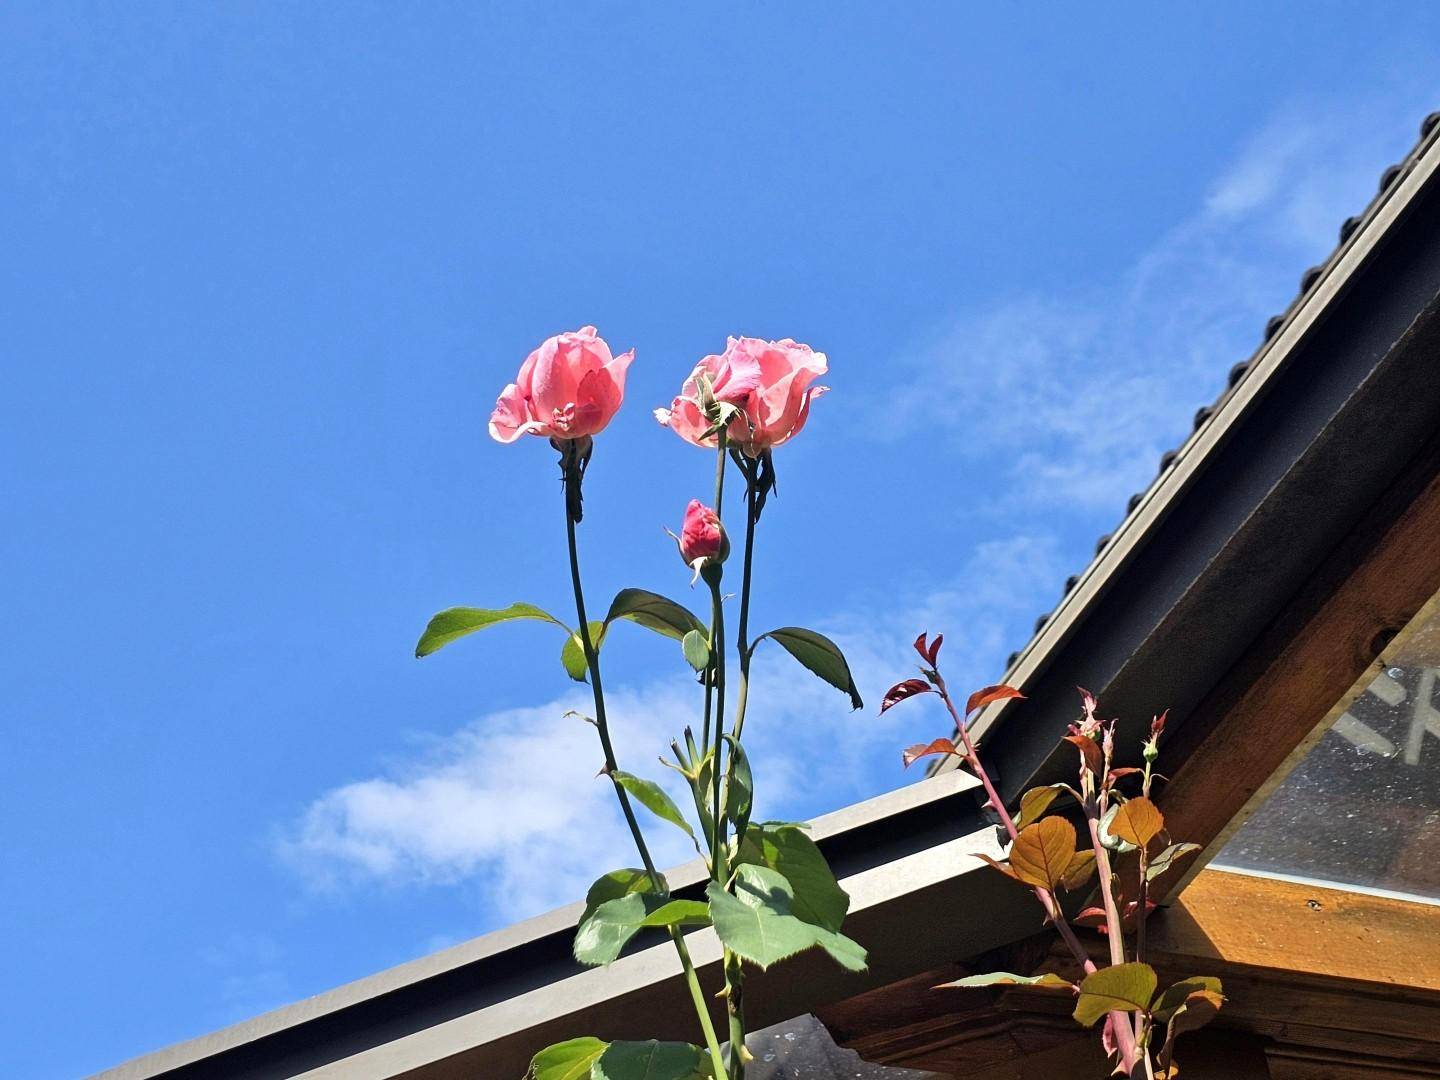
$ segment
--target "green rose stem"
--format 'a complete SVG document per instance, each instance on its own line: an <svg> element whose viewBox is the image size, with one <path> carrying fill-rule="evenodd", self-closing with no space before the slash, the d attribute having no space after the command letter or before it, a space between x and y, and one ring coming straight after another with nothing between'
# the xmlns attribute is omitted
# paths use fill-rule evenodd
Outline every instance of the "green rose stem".
<svg viewBox="0 0 1440 1080"><path fill-rule="evenodd" d="M580 483L584 468L580 450L574 441L566 441L561 448L561 468L565 480L567 537L572 584L579 624L578 632L589 672L595 708L595 722L604 754L605 772L611 779L624 816L655 892L663 891L662 880L656 870L627 793L616 778L618 766L608 728L598 655L590 635L579 568L576 528ZM711 1059L719 1075L724 1075L724 1061L719 1042L694 965L679 928L671 926L669 932L677 952Z"/></svg>
<svg viewBox="0 0 1440 1080"><path fill-rule="evenodd" d="M742 467L746 477L746 528L737 641L739 680L736 699L736 712L732 736L738 745L742 733L747 708L751 652L748 636L749 605L752 579L752 556L757 515L757 461L743 457ZM738 957L727 956L725 968L728 1013L731 1047L744 1045L744 968ZM736 1080L744 1080L743 1056L732 1053ZM737 844L743 838L737 834ZM733 770L733 754L730 763Z"/></svg>
<svg viewBox="0 0 1440 1080"><path fill-rule="evenodd" d="M754 538L757 519L757 479L758 461L748 458L743 459L747 485L746 489L747 517L743 560L737 644L739 660L739 680L733 736L737 742L741 738L747 709L751 651L748 639L748 629Z"/></svg>
<svg viewBox="0 0 1440 1080"><path fill-rule="evenodd" d="M723 885L728 881L730 870L726 856L726 831L722 793L721 760L724 746L725 685L726 681L725 636L721 585L724 569L720 562L710 562L702 570L702 575L710 589L712 602L711 647L713 670L713 707L714 733L712 766L712 878ZM722 1075L737 1080L744 1079L745 1034L741 1004L742 980L741 959L727 948L724 952L723 963L729 1032L729 1067ZM722 428L717 434L717 455L714 508L717 518L722 516L723 492L728 453L726 429ZM724 790L728 792L734 760L732 751L724 771ZM710 688L707 684L707 720L711 715ZM743 651L740 660L743 669L745 662Z"/></svg>
<svg viewBox="0 0 1440 1080"><path fill-rule="evenodd" d="M934 675L935 686L952 717L962 741L965 760L980 780L989 800L1013 843L1019 834L1011 817L981 761L964 720L960 716L951 699L943 677L936 671ZM1113 964L1124 963L1123 948L1118 918L1109 887L1110 866L1106 851L1099 842L1096 820L1086 809L1107 915L1115 924L1109 928ZM1034 893L1070 951L1087 975L1095 972L1097 967L1075 934L1055 897L1046 889L1035 887ZM1110 1014L1117 1045L1125 1062L1134 1062L1137 1052L1130 1014L1118 1011ZM1120 959L1113 958L1118 948Z"/></svg>
<svg viewBox="0 0 1440 1080"><path fill-rule="evenodd" d="M723 749L725 677L725 661L722 596L720 590L724 567L719 561L711 560L704 563L701 573L711 593L711 675L706 684L705 716L707 729L705 743L711 747L712 807L712 876L715 881L724 883L728 876L725 854L725 834L721 797L722 786L721 763ZM726 430L722 427L717 435L717 460L714 507L717 520L723 516L723 494L726 460ZM710 744L708 727L713 716L715 737Z"/></svg>

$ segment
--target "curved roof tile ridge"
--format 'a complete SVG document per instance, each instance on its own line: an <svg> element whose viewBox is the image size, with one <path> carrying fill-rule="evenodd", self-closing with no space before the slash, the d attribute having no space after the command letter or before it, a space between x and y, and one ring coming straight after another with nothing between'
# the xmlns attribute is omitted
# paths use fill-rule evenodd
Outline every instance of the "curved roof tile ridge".
<svg viewBox="0 0 1440 1080"><path fill-rule="evenodd" d="M1298 293L1284 311L1267 320L1260 343L1249 357L1235 364L1228 373L1226 387L1212 403L1201 406L1195 415L1192 433L1178 446L1168 450L1161 456L1156 476L1145 489L1132 495L1116 527L1098 538L1092 559L1082 571L1067 578L1061 596L1062 601L1072 592L1077 582L1088 574L1114 537L1134 514L1155 484L1195 440L1210 420L1232 396L1270 344L1286 326L1305 298L1341 258L1364 223L1371 219L1396 188L1398 180L1411 169L1440 124L1440 109L1428 114L1420 124L1418 139L1403 159L1385 168L1380 177L1376 193L1364 210L1345 219L1339 227L1337 245L1323 261L1306 269L1300 279ZM1009 655L1005 665L1007 675L1030 648L1055 613L1056 608L1038 615L1031 637L1024 646Z"/></svg>

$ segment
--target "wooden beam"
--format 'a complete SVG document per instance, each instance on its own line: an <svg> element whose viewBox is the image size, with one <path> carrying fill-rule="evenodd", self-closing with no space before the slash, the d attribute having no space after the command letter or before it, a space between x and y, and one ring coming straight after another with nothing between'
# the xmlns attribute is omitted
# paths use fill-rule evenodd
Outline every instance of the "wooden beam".
<svg viewBox="0 0 1440 1080"><path fill-rule="evenodd" d="M1440 441L1437 437L1378 501L1363 526L1338 547L1244 657L1204 700L1162 752L1159 770L1173 778L1158 796L1171 836L1207 845L1207 857L1238 827L1299 759L1300 752L1320 737L1338 711L1382 669L1388 644L1440 590ZM1164 881L1159 900L1184 880Z"/></svg>
<svg viewBox="0 0 1440 1080"><path fill-rule="evenodd" d="M1167 908L1151 916L1149 957L1165 984L1195 974L1221 977L1228 1000L1212 1029L1188 1037L1180 1055L1189 1076L1264 1077L1266 1054L1277 1077L1440 1076L1440 907L1226 871L1206 870ZM929 988L969 971L1054 969L1074 978L1073 962L1045 934L998 954L946 966L834 1005L817 1014L839 1042L875 1062L927 1069L976 1080L1071 1075L1052 1064L1068 1060L1085 1076L1099 1047L1094 1032L1081 1030L1069 1016L1074 1003L1068 995L1027 989L936 991ZM1087 939L1098 957L1108 955L1103 938ZM1391 1071L1363 1072L1377 1061Z"/></svg>
<svg viewBox="0 0 1440 1080"><path fill-rule="evenodd" d="M1228 967L1306 979L1344 980L1383 989L1434 995L1431 1004L1440 1004L1440 906L1404 901L1344 890L1212 869L1201 872L1171 907L1151 917L1148 938L1152 955L1223 964Z"/></svg>

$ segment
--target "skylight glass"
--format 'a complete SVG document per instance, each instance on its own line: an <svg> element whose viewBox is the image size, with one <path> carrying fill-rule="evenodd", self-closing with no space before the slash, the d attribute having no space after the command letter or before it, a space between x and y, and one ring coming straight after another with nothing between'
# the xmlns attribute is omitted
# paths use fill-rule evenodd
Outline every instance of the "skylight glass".
<svg viewBox="0 0 1440 1080"><path fill-rule="evenodd" d="M1440 900L1440 603L1433 601L1387 651L1389 663L1344 710L1215 858L1215 865L1301 877Z"/></svg>

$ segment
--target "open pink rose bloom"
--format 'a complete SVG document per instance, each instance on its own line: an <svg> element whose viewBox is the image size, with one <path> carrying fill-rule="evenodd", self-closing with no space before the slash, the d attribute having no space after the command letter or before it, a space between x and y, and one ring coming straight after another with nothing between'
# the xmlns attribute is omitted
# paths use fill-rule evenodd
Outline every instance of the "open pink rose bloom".
<svg viewBox="0 0 1440 1080"><path fill-rule="evenodd" d="M804 427L811 401L828 389L811 383L828 369L825 355L788 339L772 342L751 338L731 338L724 353L703 358L682 386L681 394L668 409L655 409L656 419L696 446L715 447L716 436L703 437L711 426L700 406L700 377L708 378L715 400L738 406L742 413L727 427L727 441L753 457L790 439Z"/></svg>
<svg viewBox="0 0 1440 1080"><path fill-rule="evenodd" d="M549 338L526 358L514 383L507 386L500 395L489 422L490 436L503 443L512 443L525 433L565 440L595 435L604 429L622 404L626 371L634 356L633 350L613 358L609 346L592 325Z"/></svg>

